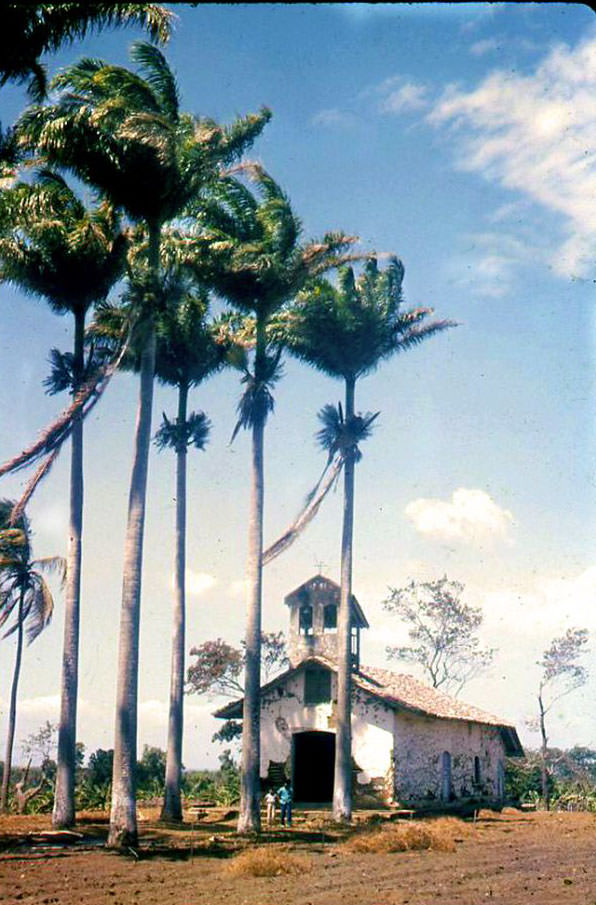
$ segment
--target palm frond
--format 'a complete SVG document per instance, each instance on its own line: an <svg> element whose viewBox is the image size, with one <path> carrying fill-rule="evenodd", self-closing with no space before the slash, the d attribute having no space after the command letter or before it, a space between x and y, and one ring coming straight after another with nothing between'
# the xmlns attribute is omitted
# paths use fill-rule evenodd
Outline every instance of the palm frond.
<svg viewBox="0 0 596 905"><path fill-rule="evenodd" d="M130 55L133 61L138 64L140 69L146 80L153 88L163 111L168 118L176 121L179 111L179 96L176 81L164 55L156 46L143 41L134 41L130 49Z"/></svg>
<svg viewBox="0 0 596 905"><path fill-rule="evenodd" d="M307 496L304 506L290 527L272 544L263 553L262 561L265 566L290 547L314 519L328 493L337 484L345 459L341 456L337 456L330 467L326 467L316 486ZM321 480L325 475L325 481Z"/></svg>

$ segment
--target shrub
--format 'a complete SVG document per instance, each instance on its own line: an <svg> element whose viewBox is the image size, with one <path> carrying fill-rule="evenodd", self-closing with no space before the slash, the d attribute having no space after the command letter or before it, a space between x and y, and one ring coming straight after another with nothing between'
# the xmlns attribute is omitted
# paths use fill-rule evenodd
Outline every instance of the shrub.
<svg viewBox="0 0 596 905"><path fill-rule="evenodd" d="M292 854L285 848L258 847L245 850L233 858L228 867L231 873L237 876L253 876L258 877L267 876L294 875L306 873L311 870L311 863L306 859Z"/></svg>

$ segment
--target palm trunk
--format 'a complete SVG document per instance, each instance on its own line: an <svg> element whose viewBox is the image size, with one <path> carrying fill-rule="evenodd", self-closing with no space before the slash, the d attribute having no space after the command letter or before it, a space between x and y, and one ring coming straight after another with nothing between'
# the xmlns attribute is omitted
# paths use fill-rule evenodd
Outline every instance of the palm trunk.
<svg viewBox="0 0 596 905"><path fill-rule="evenodd" d="M260 676L261 642L262 576L264 489L264 418L259 414L252 430L252 470L247 569L248 591L246 638L245 691L243 709L243 726L240 812L237 829L239 833L260 832ZM255 377L259 380L265 349L265 325L257 320L257 331L255 361Z"/></svg>
<svg viewBox="0 0 596 905"><path fill-rule="evenodd" d="M351 674L352 670L351 641L352 553L353 543L354 479L355 464L353 454L347 453L344 468L344 500L341 553L341 582L337 637L337 650L338 662L337 681L336 740L333 809L334 820L342 822L350 822L352 814L351 712ZM346 379L345 394L345 415L346 423L354 417L355 379Z"/></svg>
<svg viewBox="0 0 596 905"><path fill-rule="evenodd" d="M181 789L182 765L184 669L185 649L185 617L186 495L187 451L186 442L180 442L177 448L176 475L176 535L172 648L169 713L164 802L161 814L161 820L182 821ZM177 424L182 427L186 422L188 391L188 385L181 383L179 391Z"/></svg>
<svg viewBox="0 0 596 905"><path fill-rule="evenodd" d="M0 812L5 813L8 809L8 796L12 765L12 758L15 730L18 686L21 666L23 645L23 614L24 592L21 588L20 593L18 611L17 646L13 676L9 709L8 726L5 758L3 770L2 786L0 796Z"/></svg>
<svg viewBox="0 0 596 905"><path fill-rule="evenodd" d="M143 545L148 463L151 434L152 408L156 347L155 329L151 323L141 358L139 400L128 508L128 516L125 547L118 661L112 798L108 847L120 849L136 846L138 839L136 807L137 712L140 614ZM156 287L159 271L159 228L151 228L149 236L150 265Z"/></svg>
<svg viewBox="0 0 596 905"><path fill-rule="evenodd" d="M546 713L542 696L542 686L538 694L539 712L539 721L541 736L541 777L542 797L544 808L548 811L550 808L550 799L547 764L548 742L546 731L545 718Z"/></svg>
<svg viewBox="0 0 596 905"><path fill-rule="evenodd" d="M74 416L72 431L70 482L70 520L65 601L65 614L63 648L60 722L59 726L56 781L52 825L56 828L68 828L75 824L75 786L79 635L83 505L83 420L80 412ZM84 338L85 310L76 310L73 367L73 395L79 387L84 369Z"/></svg>

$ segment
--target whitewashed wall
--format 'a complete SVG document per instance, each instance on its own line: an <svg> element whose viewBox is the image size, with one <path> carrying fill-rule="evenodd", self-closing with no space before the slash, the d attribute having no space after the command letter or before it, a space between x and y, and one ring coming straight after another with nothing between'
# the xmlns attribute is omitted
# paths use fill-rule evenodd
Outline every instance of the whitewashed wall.
<svg viewBox="0 0 596 905"><path fill-rule="evenodd" d="M274 688L270 694L263 698L261 712L261 777L267 776L269 761L285 762L291 754L292 733L302 731L335 731L335 721L332 703L303 706L304 676L302 672L288 679L284 685ZM360 783L368 783L374 778L384 778L391 768L391 755L393 747L394 716L392 710L380 702L375 702L368 696L357 694L353 707L352 730L353 737L352 746L354 759L361 770L357 777ZM332 698L336 698L337 690L336 675L332 675Z"/></svg>

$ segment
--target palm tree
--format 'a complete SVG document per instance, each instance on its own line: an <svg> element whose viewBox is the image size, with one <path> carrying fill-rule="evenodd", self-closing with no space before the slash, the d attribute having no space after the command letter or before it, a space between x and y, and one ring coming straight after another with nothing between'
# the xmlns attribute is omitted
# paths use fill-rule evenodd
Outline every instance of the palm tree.
<svg viewBox="0 0 596 905"><path fill-rule="evenodd" d="M204 450L208 438L210 423L204 412L188 412L188 392L223 367L227 346L219 341L207 322L208 298L205 290L195 289L177 273L172 280L166 283L167 307L157 322L157 350L156 373L159 381L176 388L178 394L177 417L173 422L164 414L155 442L160 450L170 448L176 452L176 532L171 671L164 802L161 814L161 820L182 821L181 787L182 769L183 709L185 666L185 613L187 450L191 446Z"/></svg>
<svg viewBox="0 0 596 905"><path fill-rule="evenodd" d="M360 277L356 279L351 266L340 271L338 288L323 279L302 294L290 315L287 342L292 353L329 376L343 380L345 388L345 407L326 406L321 413L323 425L318 437L331 458L339 449L344 465L344 494L341 551L341 586L337 636L338 664L338 692L333 813L336 821L351 821L352 806L351 785L352 774L351 759L351 627L352 565L355 464L361 456L358 443L369 434L375 415L355 413L355 391L357 380L374 371L380 362L394 353L408 349L454 324L449 321L424 322L432 312L427 307L402 312L402 286L404 271L401 261L393 256L384 271L379 270L376 259L372 258L367 262Z"/></svg>
<svg viewBox="0 0 596 905"><path fill-rule="evenodd" d="M121 849L137 843L135 785L138 667L142 554L156 349L155 316L164 299L160 287L160 254L163 225L179 216L192 199L196 199L219 176L219 167L238 158L263 129L271 114L266 110L237 121L229 128L180 112L177 82L161 51L145 42L136 42L130 52L141 74L97 60L85 59L57 75L52 86L62 92L58 103L47 107L35 107L26 112L18 125L22 143L92 185L147 230L147 252L144 270L137 261L136 278L143 288L136 318L138 331L144 338L140 356L138 409L126 531L118 669L112 805L108 845Z"/></svg>
<svg viewBox="0 0 596 905"><path fill-rule="evenodd" d="M307 281L347 260L346 251L355 240L340 233L328 233L320 242L300 243L301 225L283 191L260 166L253 164L242 168L257 185L258 198L243 183L230 176L220 184L212 203L204 208L202 226L209 241L212 266L209 278L215 289L244 314L254 319L252 368L246 355L241 364L245 389L238 406L239 416L232 439L242 427L252 433L251 472L251 495L249 519L247 577L248 588L241 791L238 832L252 832L260 830L259 779L260 755L260 665L264 491L263 468L265 423L274 406L272 389L280 375L281 345L268 339L267 328L273 315L293 299Z"/></svg>
<svg viewBox="0 0 596 905"><path fill-rule="evenodd" d="M10 698L6 747L0 799L0 812L6 812L7 808L16 720L17 698L25 633L29 644L35 640L51 620L54 605L53 598L42 572L58 571L64 576L65 562L62 556L32 560L30 525L23 513L13 526L11 518L14 502L5 499L0 502L0 527L3 538L0 548L0 627L5 626L12 616L14 620L2 637L16 633L17 643ZM7 543L7 530L10 534Z"/></svg>
<svg viewBox="0 0 596 905"><path fill-rule="evenodd" d="M106 202L89 211L60 176L49 171L42 171L34 184L19 184L2 194L1 207L12 217L13 227L10 235L0 238L0 277L27 292L46 299L57 314L70 313L74 319L74 348L72 354L62 355L53 349L54 379L49 380L52 392L68 388L74 396L88 377L91 362L85 363L84 336L86 315L93 304L104 299L124 271L126 243L113 208ZM74 418L71 431L70 512L60 715L56 785L52 825L61 828L72 826L75 821L74 791L76 756L76 740L83 504L83 421L79 411Z"/></svg>
<svg viewBox="0 0 596 905"><path fill-rule="evenodd" d="M5 4L3 8L3 27L0 58L0 87L12 80L19 82L28 81L28 92L33 99L40 100L45 96L47 87L45 67L38 60L43 54L56 51L64 44L83 39L89 31L102 28L137 24L145 28L154 40L168 41L173 14L160 5L148 3L117 3L111 2L44 4L26 4L18 2Z"/></svg>

